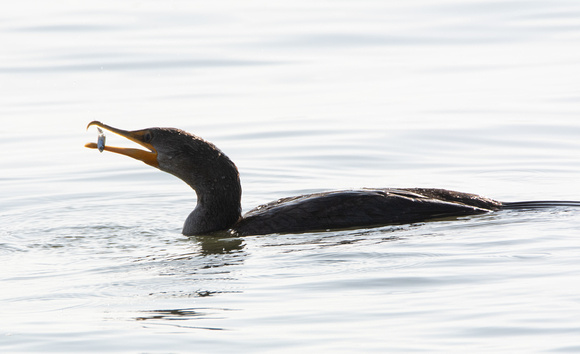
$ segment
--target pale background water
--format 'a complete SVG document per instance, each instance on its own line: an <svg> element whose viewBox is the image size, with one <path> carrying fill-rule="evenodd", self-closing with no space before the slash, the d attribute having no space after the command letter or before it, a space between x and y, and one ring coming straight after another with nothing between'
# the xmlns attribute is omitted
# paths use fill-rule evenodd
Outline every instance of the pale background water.
<svg viewBox="0 0 580 354"><path fill-rule="evenodd" d="M96 130L84 128L93 119L127 130L163 125L182 128L214 142L237 163L242 176L244 210L280 197L327 189L369 187L441 187L482 194L499 200L580 199L580 2L574 1L254 1L20 1L5 5L0 18L0 196L0 352L351 352L371 351L580 352L580 210L561 208L529 212L503 212L448 221L363 230L223 239L181 236L181 225L195 203L193 192L180 180L126 157L83 148L84 143L96 140ZM127 144L109 133L108 144Z"/></svg>

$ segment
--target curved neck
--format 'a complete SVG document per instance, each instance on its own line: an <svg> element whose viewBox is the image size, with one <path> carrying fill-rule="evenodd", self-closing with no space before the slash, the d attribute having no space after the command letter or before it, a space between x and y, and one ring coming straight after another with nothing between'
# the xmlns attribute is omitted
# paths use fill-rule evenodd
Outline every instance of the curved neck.
<svg viewBox="0 0 580 354"><path fill-rule="evenodd" d="M214 145L200 138L181 131L172 131L168 132L161 130L157 134L168 133L164 140L160 140L156 149L159 169L174 175L194 189L197 195L197 204L195 208L187 218L183 227L183 234L188 236L206 234L231 228L241 218L241 187L238 170L234 163Z"/></svg>
<svg viewBox="0 0 580 354"><path fill-rule="evenodd" d="M229 229L241 218L241 186L238 173L236 168L234 173L214 179L210 179L204 183L190 181L184 180L195 190L197 197L197 204L195 208L186 219L183 229L183 234L187 236L206 234Z"/></svg>

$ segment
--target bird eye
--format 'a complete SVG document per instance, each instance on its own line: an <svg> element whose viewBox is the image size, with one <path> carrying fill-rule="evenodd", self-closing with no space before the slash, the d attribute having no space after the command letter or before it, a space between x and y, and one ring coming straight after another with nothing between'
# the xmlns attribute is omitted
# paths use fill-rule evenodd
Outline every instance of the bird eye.
<svg viewBox="0 0 580 354"><path fill-rule="evenodd" d="M143 136L143 141L147 143L149 143L152 139L152 134L150 132L146 132Z"/></svg>

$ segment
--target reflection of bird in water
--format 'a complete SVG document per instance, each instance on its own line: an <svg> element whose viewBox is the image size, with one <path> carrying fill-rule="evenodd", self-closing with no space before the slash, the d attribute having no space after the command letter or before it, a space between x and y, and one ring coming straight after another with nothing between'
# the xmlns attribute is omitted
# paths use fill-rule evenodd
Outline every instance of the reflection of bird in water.
<svg viewBox="0 0 580 354"><path fill-rule="evenodd" d="M325 192L284 198L258 207L241 216L241 188L238 171L234 163L213 144L179 129L169 128L152 128L134 131L124 131L93 120L88 126L96 126L118 134L143 146L148 150L104 146L104 150L129 156L180 178L194 189L197 195L197 206L186 219L183 229L184 235L199 235L228 230L238 236L277 233L290 233L411 223L432 219L477 214L505 209L527 209L563 205L580 207L580 202L530 202L504 203L472 194L439 189L406 188L400 189L368 189ZM86 148L103 148L103 144L87 143Z"/></svg>
<svg viewBox="0 0 580 354"><path fill-rule="evenodd" d="M245 245L242 239L238 238L226 237L200 236L196 238L201 247L201 255L232 254L244 255L239 252L243 250ZM234 263L234 262L230 260L230 263Z"/></svg>

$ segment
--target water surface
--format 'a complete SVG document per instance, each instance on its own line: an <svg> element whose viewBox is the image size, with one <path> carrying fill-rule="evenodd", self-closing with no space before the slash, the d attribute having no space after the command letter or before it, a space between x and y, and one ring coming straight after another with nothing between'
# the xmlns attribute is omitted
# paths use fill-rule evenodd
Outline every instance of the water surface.
<svg viewBox="0 0 580 354"><path fill-rule="evenodd" d="M96 140L96 131L84 129L94 119L128 130L163 125L182 128L212 141L236 162L242 177L244 210L284 196L342 188L377 187L438 187L478 193L503 201L580 199L580 119L580 25L580 6L568 1L536 2L455 1L427 2L328 1L280 3L219 1L201 4L182 2L50 2L23 1L13 5L1 21L0 104L0 196L0 352L290 352L431 351L576 352L580 350L580 297L574 287L580 278L579 209L559 208L526 212L511 211L436 222L345 231L236 238L183 237L181 225L196 202L190 187L171 176L125 157L83 148L85 142ZM108 144L127 144L121 139L109 134Z"/></svg>

